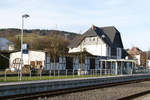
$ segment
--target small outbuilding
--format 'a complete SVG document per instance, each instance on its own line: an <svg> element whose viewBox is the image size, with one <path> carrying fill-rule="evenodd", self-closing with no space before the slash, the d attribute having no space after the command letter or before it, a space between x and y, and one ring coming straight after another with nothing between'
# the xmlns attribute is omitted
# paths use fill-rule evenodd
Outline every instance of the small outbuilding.
<svg viewBox="0 0 150 100"><path fill-rule="evenodd" d="M8 38L0 37L0 50L3 51L13 51L15 48L15 44L7 39Z"/></svg>
<svg viewBox="0 0 150 100"><path fill-rule="evenodd" d="M26 50L28 51L23 51L23 62L24 66L27 66L32 65L30 66L35 67L39 65L39 66L44 67L45 65L45 63L46 53L42 51L36 51L28 50L30 51ZM18 52L14 52L10 54L10 58L9 67L20 67L18 66L13 66L16 64L17 65L18 64L19 66L18 62L19 64L19 60L17 60L21 58L21 52L20 51Z"/></svg>

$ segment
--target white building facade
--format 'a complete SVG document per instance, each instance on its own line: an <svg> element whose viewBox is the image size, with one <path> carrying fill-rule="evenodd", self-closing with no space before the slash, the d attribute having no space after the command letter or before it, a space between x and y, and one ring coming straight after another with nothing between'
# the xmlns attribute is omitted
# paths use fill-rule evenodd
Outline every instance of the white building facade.
<svg viewBox="0 0 150 100"><path fill-rule="evenodd" d="M26 65L30 65L37 66L38 64L42 65L43 68L45 65L45 63L46 53L42 51L31 51L29 50L28 52L24 54L23 52L23 63L26 67ZM9 65L10 67L14 67L14 63L16 63L15 60L16 59L21 58L21 52L20 51L18 52L14 52L10 54L10 60ZM17 63L19 63L18 61Z"/></svg>
<svg viewBox="0 0 150 100"><path fill-rule="evenodd" d="M85 38L81 43L81 44L74 48L69 48L69 53L79 52L84 50L85 48L85 50L93 55L102 56L111 56L111 51L109 47L108 47L106 43L104 43L102 39L101 39L97 36L93 37L85 37Z"/></svg>
<svg viewBox="0 0 150 100"><path fill-rule="evenodd" d="M122 50L123 52L123 46L120 34L118 30L114 27L113 26L111 27L105 27L99 28L101 27L92 26L89 30L84 33L79 39L74 40L74 44L73 42L69 47L69 53L72 53L84 51L84 50L91 54L95 56L100 56L110 58L121 59L123 55Z"/></svg>

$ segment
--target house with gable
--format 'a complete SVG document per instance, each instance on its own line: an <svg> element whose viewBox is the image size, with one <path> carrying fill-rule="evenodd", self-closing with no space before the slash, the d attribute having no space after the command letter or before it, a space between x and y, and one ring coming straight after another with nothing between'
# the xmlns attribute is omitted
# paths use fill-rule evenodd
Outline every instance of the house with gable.
<svg viewBox="0 0 150 100"><path fill-rule="evenodd" d="M109 58L120 59L125 57L123 48L123 45L120 33L114 26L103 27L99 27L92 25L92 27L85 32L82 36L76 38L69 46L69 53L71 53L80 52L84 50L91 54L95 56L98 56L104 58Z"/></svg>
<svg viewBox="0 0 150 100"><path fill-rule="evenodd" d="M77 70L81 68L81 66L84 66L83 70L100 69L100 65L99 60L102 59L121 59L125 57L124 52L123 45L120 33L114 26L103 27L99 27L92 25L92 27L86 31L83 35L77 37L72 41L68 47L69 49L68 54L63 61L64 62L66 67L63 69L76 70ZM47 64L46 70L47 69L54 69L52 65ZM59 62L60 64L63 62ZM58 68L60 68L59 66Z"/></svg>
<svg viewBox="0 0 150 100"><path fill-rule="evenodd" d="M15 48L15 44L7 39L8 38L0 37L0 50L3 51L13 51Z"/></svg>
<svg viewBox="0 0 150 100"><path fill-rule="evenodd" d="M132 47L131 49L127 50L127 52L129 55L129 59L133 59L136 60L136 63L139 67L142 63L142 59L141 59L143 55L143 51L141 50L137 47Z"/></svg>
<svg viewBox="0 0 150 100"><path fill-rule="evenodd" d="M91 74L95 71L99 71L99 73L104 74L108 73L115 74L127 74L132 73L133 65L134 67L133 61L127 62L129 61L124 61L124 59L126 55L123 45L120 32L113 26L103 27L99 27L92 25L93 26L89 29L82 35L74 39L68 47L69 49L68 53L62 56L57 58L56 62L53 61L47 54L43 52L42 63L40 64L43 64L44 70L48 70L50 71L57 70L62 72L66 70L68 74L69 72L73 73L74 71L78 72L78 75L83 74ZM32 59L27 60L27 64L34 65L38 65L39 59L35 59L35 55L34 54L34 58L32 61L28 61ZM19 57L15 55L19 55L19 52L12 54L12 56L16 57L20 58ZM30 51L29 54L25 54L27 59L28 58L31 58L32 57L28 55L30 54ZM38 53L36 58L40 58L41 54ZM13 60L11 60L12 62L13 64Z"/></svg>
<svg viewBox="0 0 150 100"><path fill-rule="evenodd" d="M85 58L83 62L84 70L88 70L86 71L93 70L100 70L105 72L101 72L103 73L106 73L110 71L112 72L110 73L115 73L116 75L121 74L127 74L132 73L132 70L135 65L135 64L134 60L125 59L128 55L124 48L122 41L120 32L113 26L101 27L99 27L92 25L93 26L89 29L82 35L74 39L72 43L69 46L69 53L71 54L75 54L85 52L89 53L88 54ZM72 67L74 69L79 69L83 66L82 65L79 60L80 60L80 56L75 57L77 58L74 57L72 61L73 62ZM72 65L70 64L69 64L70 66ZM67 63L67 60L66 61Z"/></svg>

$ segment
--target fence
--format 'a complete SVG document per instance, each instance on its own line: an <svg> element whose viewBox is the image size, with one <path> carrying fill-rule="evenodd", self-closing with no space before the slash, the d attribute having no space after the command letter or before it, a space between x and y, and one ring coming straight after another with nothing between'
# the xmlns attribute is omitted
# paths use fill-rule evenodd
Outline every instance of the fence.
<svg viewBox="0 0 150 100"><path fill-rule="evenodd" d="M43 70L34 70L33 72L33 70L27 73L22 73L22 81L40 80L59 79L72 78L81 78L94 77L98 77L109 76L116 75L115 70L111 69L99 69L83 70L72 70L66 69L68 70L51 70L47 71ZM17 71L19 72L12 72L14 73L10 72L0 71L1 72L0 75L0 82L9 81L19 81L20 74L19 73L21 72ZM131 74L148 73L150 73L150 69L135 69ZM125 75L129 73L121 73L117 72L117 75Z"/></svg>

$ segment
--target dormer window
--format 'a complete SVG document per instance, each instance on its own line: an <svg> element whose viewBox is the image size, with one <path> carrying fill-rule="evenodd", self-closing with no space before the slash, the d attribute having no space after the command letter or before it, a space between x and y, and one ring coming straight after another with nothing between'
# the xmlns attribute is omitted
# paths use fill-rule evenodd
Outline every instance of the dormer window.
<svg viewBox="0 0 150 100"><path fill-rule="evenodd" d="M105 35L100 36L103 38L105 38Z"/></svg>
<svg viewBox="0 0 150 100"><path fill-rule="evenodd" d="M121 48L117 48L117 58L121 58L122 54L122 52Z"/></svg>
<svg viewBox="0 0 150 100"><path fill-rule="evenodd" d="M95 41L95 38L93 38L93 41Z"/></svg>

